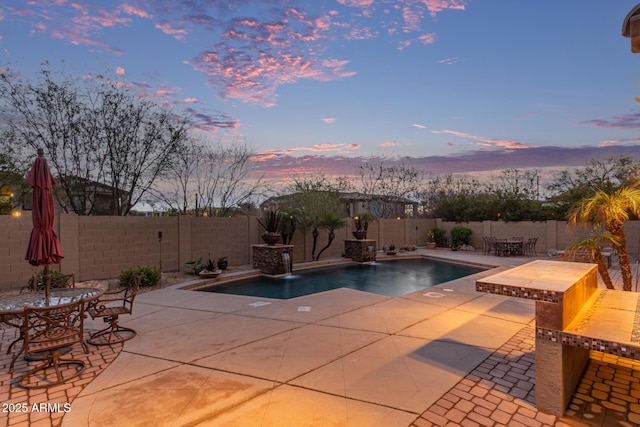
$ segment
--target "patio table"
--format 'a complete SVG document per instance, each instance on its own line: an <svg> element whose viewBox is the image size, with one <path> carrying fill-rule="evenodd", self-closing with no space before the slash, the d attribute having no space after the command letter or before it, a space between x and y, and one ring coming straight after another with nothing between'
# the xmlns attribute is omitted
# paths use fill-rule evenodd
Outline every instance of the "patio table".
<svg viewBox="0 0 640 427"><path fill-rule="evenodd" d="M48 306L53 307L81 300L90 301L96 299L104 293L103 289L95 288L55 288L50 290L49 300L46 302L45 291L26 292L16 295L0 299L0 322L15 328L21 329L23 324L23 313L25 307L43 307ZM7 354L15 344L22 339L22 331L19 337L8 346Z"/></svg>
<svg viewBox="0 0 640 427"><path fill-rule="evenodd" d="M496 255L502 255L506 256L517 255L522 255L524 251L524 240L502 239L497 239L495 243L495 249L494 251Z"/></svg>
<svg viewBox="0 0 640 427"><path fill-rule="evenodd" d="M16 295L0 299L0 321L4 321L3 318L7 316L13 316L22 312L25 307L40 307L61 305L66 304L83 299L89 301L99 297L104 291L97 288L55 288L50 290L49 300L46 302L45 291L26 292Z"/></svg>

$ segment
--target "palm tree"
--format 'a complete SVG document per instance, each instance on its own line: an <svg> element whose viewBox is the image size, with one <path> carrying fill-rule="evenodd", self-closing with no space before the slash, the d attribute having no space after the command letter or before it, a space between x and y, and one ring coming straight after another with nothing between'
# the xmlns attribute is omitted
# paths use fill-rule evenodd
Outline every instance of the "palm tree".
<svg viewBox="0 0 640 427"><path fill-rule="evenodd" d="M575 257L579 251L585 251L587 256L589 257L589 260L597 264L598 271L605 285L609 289L614 289L614 287L607 268L601 251L603 243L612 243L615 247L617 244L617 239L608 232L594 232L589 236L574 243L567 247L567 250L564 255L570 259Z"/></svg>
<svg viewBox="0 0 640 427"><path fill-rule="evenodd" d="M322 253L328 248L329 248L335 238L335 229L337 229L346 226L346 221L338 214L334 212L326 212L321 215L319 226L324 229L328 230L328 241L327 245L320 250L314 260L318 261Z"/></svg>
<svg viewBox="0 0 640 427"><path fill-rule="evenodd" d="M640 212L640 190L634 187L622 187L610 193L600 190L596 191L593 195L582 200L568 215L568 219L571 226L578 224L586 226L590 223L597 227L602 225L616 240L611 242L617 247L624 291L632 291L632 275L626 245L626 237L624 231L624 222L628 220L630 213L637 216Z"/></svg>

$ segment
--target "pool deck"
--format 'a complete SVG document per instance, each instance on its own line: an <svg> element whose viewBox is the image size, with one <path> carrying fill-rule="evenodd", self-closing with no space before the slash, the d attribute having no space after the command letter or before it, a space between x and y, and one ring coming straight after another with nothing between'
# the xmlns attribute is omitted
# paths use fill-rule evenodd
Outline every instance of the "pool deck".
<svg viewBox="0 0 640 427"><path fill-rule="evenodd" d="M138 295L132 317L122 319L123 325L135 328L139 335L126 342L114 361L81 390L62 419L62 426L353 426L416 427L436 425L545 426L588 425L570 418L559 419L535 410L534 367L534 301L475 292L475 280L496 273L493 269L417 292L394 298L347 289L341 289L285 300L281 300L180 290L180 285ZM415 254L504 269L532 261L525 257L503 258L471 253L419 249ZM88 330L101 328L101 323L88 320L85 326Z"/></svg>

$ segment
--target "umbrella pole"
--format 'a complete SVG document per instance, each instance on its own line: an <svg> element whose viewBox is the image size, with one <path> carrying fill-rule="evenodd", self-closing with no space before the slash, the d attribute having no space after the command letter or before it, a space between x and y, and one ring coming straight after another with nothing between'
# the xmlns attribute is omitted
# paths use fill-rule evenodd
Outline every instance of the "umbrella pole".
<svg viewBox="0 0 640 427"><path fill-rule="evenodd" d="M48 307L49 303L50 277L49 267L48 264L44 266L43 276L43 280L45 291L45 303Z"/></svg>

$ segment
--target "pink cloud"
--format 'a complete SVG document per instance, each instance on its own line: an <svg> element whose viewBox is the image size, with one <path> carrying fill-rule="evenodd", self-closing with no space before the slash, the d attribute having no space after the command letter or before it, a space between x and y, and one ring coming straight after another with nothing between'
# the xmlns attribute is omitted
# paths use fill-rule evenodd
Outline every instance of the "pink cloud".
<svg viewBox="0 0 640 427"><path fill-rule="evenodd" d="M412 124L412 126L420 129L426 129L427 127L423 125L417 124Z"/></svg>
<svg viewBox="0 0 640 427"><path fill-rule="evenodd" d="M124 4L121 8L124 13L142 18L150 19L154 16L152 14L144 10L128 4Z"/></svg>
<svg viewBox="0 0 640 427"><path fill-rule="evenodd" d="M395 147L400 145L395 141L391 140L393 141L388 141L384 142L379 146L383 147Z"/></svg>
<svg viewBox="0 0 640 427"><path fill-rule="evenodd" d="M313 13L302 6L291 7L288 2L268 2L261 0L245 0L237 2L195 2L190 0L160 1L144 0L90 3L85 1L47 0L24 2L16 0L9 0L1 14L30 23L34 29L73 44L94 47L116 55L123 55L122 49L110 45L101 39L105 30L131 26L138 20L152 20L155 27L168 36L185 41L195 33L202 40L211 40L210 45L192 53L195 58L189 62L195 69L202 73L209 84L216 87L220 96L270 106L276 103L278 87L307 79L327 82L354 76L356 71L348 69L349 61L328 56L329 42L339 39L355 41L378 37L383 34L393 38L401 50L417 42L428 44L436 42L435 34L426 30L425 22L445 10L465 10L465 3L461 0L390 0L384 3L371 0L337 0L342 7L314 1ZM185 43L185 49L193 49L194 43ZM373 28L384 28L381 32Z"/></svg>
<svg viewBox="0 0 640 427"><path fill-rule="evenodd" d="M461 10L465 10L465 2L458 0L420 0L426 7L430 13L431 16L434 17L440 12L446 9Z"/></svg>
<svg viewBox="0 0 640 427"><path fill-rule="evenodd" d="M418 41L419 40L424 44L431 44L436 42L436 34L434 33L428 33L427 34L423 34L423 35L418 37Z"/></svg>
<svg viewBox="0 0 640 427"><path fill-rule="evenodd" d="M337 120L334 118L323 118L322 120L324 123L331 124L335 122Z"/></svg>
<svg viewBox="0 0 640 427"><path fill-rule="evenodd" d="M116 74L119 75L124 75L125 73L125 69L122 67L116 67Z"/></svg>
<svg viewBox="0 0 640 427"><path fill-rule="evenodd" d="M198 102L197 98L191 97L187 98L186 97L183 101L183 102L188 103L196 103Z"/></svg>
<svg viewBox="0 0 640 427"><path fill-rule="evenodd" d="M605 119L596 119L580 122L577 124L583 125L584 124L602 128L627 129L635 129L640 128L640 113L631 114L623 115L616 116Z"/></svg>
<svg viewBox="0 0 640 427"><path fill-rule="evenodd" d="M222 113L213 114L201 112L191 108L186 108L185 111L190 115L190 119L193 129L207 132L221 130L231 130L236 129L240 126L240 122L236 119L233 119L227 115Z"/></svg>
<svg viewBox="0 0 640 427"><path fill-rule="evenodd" d="M178 40L183 40L187 32L182 28L177 28L167 21L163 21L157 22L155 26L157 28L166 34L172 36Z"/></svg>
<svg viewBox="0 0 640 427"><path fill-rule="evenodd" d="M480 136L471 135L466 133L452 130L435 130L431 133L440 134L447 134L473 141L478 145L482 147L496 147L508 149L527 149L535 147L535 146L524 144L520 142L512 140L488 138Z"/></svg>
<svg viewBox="0 0 640 427"><path fill-rule="evenodd" d="M310 146L295 147L282 150L271 150L266 152L258 153L258 157L262 159L270 159L279 156L292 155L298 153L310 152L313 153L332 153L335 155L346 154L360 149L360 144L325 143L323 144L317 144Z"/></svg>
<svg viewBox="0 0 640 427"><path fill-rule="evenodd" d="M448 58L441 60L439 60L438 63L443 64L450 65L459 62L459 58L457 57L450 57L452 58Z"/></svg>
<svg viewBox="0 0 640 427"><path fill-rule="evenodd" d="M338 0L338 4L339 3L345 6L354 7L365 8L370 6L373 4L373 0Z"/></svg>

